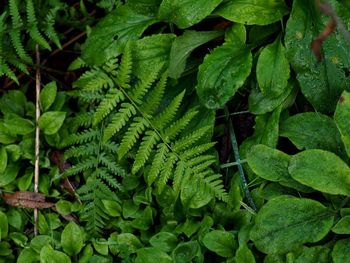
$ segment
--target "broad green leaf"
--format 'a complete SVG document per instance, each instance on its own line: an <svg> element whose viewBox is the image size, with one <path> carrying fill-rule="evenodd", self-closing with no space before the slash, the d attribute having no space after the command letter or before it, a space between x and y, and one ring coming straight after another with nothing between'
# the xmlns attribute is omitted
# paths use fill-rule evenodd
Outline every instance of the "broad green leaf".
<svg viewBox="0 0 350 263"><path fill-rule="evenodd" d="M173 234L169 232L159 232L150 239L149 243L154 247L156 247L160 249L165 252L171 252L176 246L178 242L178 241L177 237Z"/></svg>
<svg viewBox="0 0 350 263"><path fill-rule="evenodd" d="M299 150L306 149L321 149L329 151L336 153L342 157L344 152L341 146L342 144L339 132L335 123L331 118L325 115L319 113L313 112L303 113L297 114L287 119L281 124L280 131L280 136L286 137L293 142L293 143Z"/></svg>
<svg viewBox="0 0 350 263"><path fill-rule="evenodd" d="M25 234L17 232L12 232L9 234L9 238L18 246L22 247L26 247L27 245L28 238Z"/></svg>
<svg viewBox="0 0 350 263"><path fill-rule="evenodd" d="M6 186L7 185L11 183L16 179L18 172L20 168L20 165L18 164L11 164L7 166L4 172L0 174L0 187Z"/></svg>
<svg viewBox="0 0 350 263"><path fill-rule="evenodd" d="M7 256L11 255L13 252L11 248L11 247L10 243L6 241L2 241L1 243L0 241L0 256L6 257Z"/></svg>
<svg viewBox="0 0 350 263"><path fill-rule="evenodd" d="M288 171L288 168L291 157L288 155L280 151L261 144L252 147L251 150L246 157L249 167L259 176L269 181L278 182L283 185L289 187L293 188L300 191L307 191L308 188L292 179Z"/></svg>
<svg viewBox="0 0 350 263"><path fill-rule="evenodd" d="M40 262L43 263L70 263L71 261L69 257L64 253L53 249L50 245L46 245L41 249L40 256Z"/></svg>
<svg viewBox="0 0 350 263"><path fill-rule="evenodd" d="M25 173L19 178L18 183L18 187L20 191L24 191L28 190L30 186L33 181L34 172L27 169Z"/></svg>
<svg viewBox="0 0 350 263"><path fill-rule="evenodd" d="M77 255L80 252L84 245L84 234L80 227L76 224L74 222L70 222L64 229L61 236L61 244L63 249L68 255L73 256Z"/></svg>
<svg viewBox="0 0 350 263"><path fill-rule="evenodd" d="M204 61L200 66L197 79L198 83L196 87L197 93L200 99L205 106L210 109L217 109L222 107L233 97L236 92L244 83L251 71L252 65L252 56L250 51L247 47L233 43L227 43L213 50L213 52L205 56Z"/></svg>
<svg viewBox="0 0 350 263"><path fill-rule="evenodd" d="M237 242L234 235L231 233L226 231L220 230L213 230L215 231L208 232L204 237L202 241L205 246L206 247L220 256L225 257L232 257L237 247Z"/></svg>
<svg viewBox="0 0 350 263"><path fill-rule="evenodd" d="M143 246L139 239L134 235L130 233L122 233L117 236L117 241L119 250L123 253L127 255L134 253L140 248Z"/></svg>
<svg viewBox="0 0 350 263"><path fill-rule="evenodd" d="M13 135L11 132L12 131L5 127L4 120L1 119L0 122L0 143L5 144L10 144L15 142L16 141L16 137L14 133Z"/></svg>
<svg viewBox="0 0 350 263"><path fill-rule="evenodd" d="M246 43L247 34L245 26L243 24L235 23L230 28L225 31L225 42L232 43L236 43L237 45L241 45Z"/></svg>
<svg viewBox="0 0 350 263"><path fill-rule="evenodd" d="M285 55L285 49L281 42L280 36L273 43L264 47L258 59L256 70L257 80L260 88L263 94L274 98L278 97L284 93L287 85L290 74L289 63Z"/></svg>
<svg viewBox="0 0 350 263"><path fill-rule="evenodd" d="M24 116L25 111L25 107L27 100L23 92L19 90L10 90L1 96L0 101L0 111L5 115L9 113L13 113L18 115L19 116Z"/></svg>
<svg viewBox="0 0 350 263"><path fill-rule="evenodd" d="M216 31L194 31L190 30L184 32L184 34L176 38L175 39L172 45L170 53L169 72L169 76L173 78L179 78L185 69L186 63L187 60L193 50L201 45L218 37L222 35L224 32Z"/></svg>
<svg viewBox="0 0 350 263"><path fill-rule="evenodd" d="M45 112L39 119L38 124L45 134L50 135L57 133L64 121L66 116L66 112L56 111L48 111L50 112Z"/></svg>
<svg viewBox="0 0 350 263"><path fill-rule="evenodd" d="M115 201L109 200L102 200L102 201L107 213L111 216L113 217L117 217L121 215L122 209L119 203Z"/></svg>
<svg viewBox="0 0 350 263"><path fill-rule="evenodd" d="M320 203L311 199L299 198L288 196L279 196L268 201L259 211L255 219L255 224L252 229L250 235L251 239L256 247L261 251L268 254L273 253L285 253L298 248L303 244L317 242L327 235L331 228L333 223L333 216L331 211Z"/></svg>
<svg viewBox="0 0 350 263"><path fill-rule="evenodd" d="M21 156L22 153L21 150L20 146L16 144L10 144L12 145L7 145L5 148L9 158L14 162L18 160Z"/></svg>
<svg viewBox="0 0 350 263"><path fill-rule="evenodd" d="M24 219L23 221L22 214L16 209L11 209L11 210L7 212L7 216L9 225L13 227L17 230L21 231L23 230L22 226L23 228ZM13 231L12 233L14 233Z"/></svg>
<svg viewBox="0 0 350 263"><path fill-rule="evenodd" d="M324 30L325 24L329 21L326 19L322 19L314 1L294 0L293 7L291 15L287 23L285 39L285 44L288 58L294 70L297 74L297 78L300 84L302 92L315 108L318 111L325 113L333 113L338 99L343 90L348 86L349 81L346 75L346 71L349 66L348 58L350 51L348 45L338 33L331 34L323 44L322 51L324 58L322 62L318 63L310 48L310 44L317 35Z"/></svg>
<svg viewBox="0 0 350 263"><path fill-rule="evenodd" d="M30 133L34 131L35 127L34 123L33 122L29 120L12 113L9 113L5 115L4 124L5 128L12 132L11 133L11 134L20 135L25 135Z"/></svg>
<svg viewBox="0 0 350 263"><path fill-rule="evenodd" d="M346 163L333 153L317 149L305 150L293 156L290 162L289 171L292 177L299 182L323 193L345 195L350 196L350 169Z"/></svg>
<svg viewBox="0 0 350 263"><path fill-rule="evenodd" d="M57 87L56 82L53 81L45 85L43 89L41 90L40 95L40 101L42 109L44 112L47 111L54 102L56 97L57 91Z"/></svg>
<svg viewBox="0 0 350 263"><path fill-rule="evenodd" d="M102 238L98 238L100 239L94 239L92 242L94 248L98 253L102 255L107 256L109 252L109 248L107 242L106 244L106 239Z"/></svg>
<svg viewBox="0 0 350 263"><path fill-rule="evenodd" d="M146 28L156 22L153 14L144 15L125 5L117 8L101 20L92 31L87 40L82 51L82 57L85 62L91 65L100 65L107 61L110 58L121 52L128 41L133 40L137 40L142 34ZM96 52L97 49L100 52Z"/></svg>
<svg viewBox="0 0 350 263"><path fill-rule="evenodd" d="M349 248L350 244L350 239L340 239L342 240L338 240L335 245L332 252L332 258L334 263L348 263L350 258L350 252Z"/></svg>
<svg viewBox="0 0 350 263"><path fill-rule="evenodd" d="M133 72L139 79L143 79L148 77L161 69L164 69L168 66L171 47L174 40L176 36L173 34L158 34L146 37L145 37L135 42L133 53Z"/></svg>
<svg viewBox="0 0 350 263"><path fill-rule="evenodd" d="M281 95L277 97L273 97L269 94L263 94L260 90L256 88L251 90L248 100L249 104L249 111L254 114L259 114L257 115L264 114L270 112L274 110L279 106L282 105L285 107L284 105L290 100L294 100L296 96L297 92L297 89L290 83L288 83L288 84Z"/></svg>
<svg viewBox="0 0 350 263"><path fill-rule="evenodd" d="M215 13L216 13L225 18L234 22L251 25L266 25L278 21L285 15L289 13L289 11L283 0L271 0L267 1L255 0L228 0L218 7Z"/></svg>
<svg viewBox="0 0 350 263"><path fill-rule="evenodd" d="M350 92L348 92L344 91L341 96L338 102L334 116L334 120L339 130L341 135L341 139L345 147L348 156L350 156L350 125L347 123L350 118Z"/></svg>
<svg viewBox="0 0 350 263"><path fill-rule="evenodd" d="M256 262L254 256L252 252L245 243L244 245L240 246L237 250L235 254L235 259L237 263L254 263Z"/></svg>
<svg viewBox="0 0 350 263"><path fill-rule="evenodd" d="M173 262L176 263L189 262L193 262L193 260L196 256L197 254L201 252L197 241L188 241L190 242L181 243L174 249L172 254Z"/></svg>
<svg viewBox="0 0 350 263"><path fill-rule="evenodd" d="M0 212L0 241L7 237L8 233L8 219L6 215L6 214L1 211Z"/></svg>
<svg viewBox="0 0 350 263"><path fill-rule="evenodd" d="M332 228L332 231L337 234L350 234L350 215L346 216L345 216L338 221L336 225Z"/></svg>
<svg viewBox="0 0 350 263"><path fill-rule="evenodd" d="M41 250L45 245L50 244L50 243L52 240L50 236L44 235L38 235L33 238L30 243L30 248L32 249L39 254Z"/></svg>
<svg viewBox="0 0 350 263"><path fill-rule="evenodd" d="M39 255L39 254L35 252L35 251L30 248L24 248L20 253L17 259L17 263L27 263L38 262L40 260Z"/></svg>
<svg viewBox="0 0 350 263"><path fill-rule="evenodd" d="M7 166L8 159L7 152L5 147L1 147L0 150L0 174L4 172Z"/></svg>
<svg viewBox="0 0 350 263"><path fill-rule="evenodd" d="M331 250L327 247L325 245L321 246L317 246L308 248L309 247L304 247L296 257L294 261L292 262L299 263L303 263L307 262L308 263L327 263L331 262Z"/></svg>
<svg viewBox="0 0 350 263"><path fill-rule="evenodd" d="M151 226L153 222L153 215L152 208L149 206L147 206L142 213L133 220L131 225L135 228L141 230L148 230Z"/></svg>
<svg viewBox="0 0 350 263"><path fill-rule="evenodd" d="M58 213L64 216L65 216L71 213L72 212L71 209L72 203L68 201L64 200L63 201L62 199L55 203L55 206Z"/></svg>
<svg viewBox="0 0 350 263"><path fill-rule="evenodd" d="M190 0L192 1L184 0L163 0L160 6L158 16L159 19L176 24L180 28L186 28L195 24L201 21L207 16L219 5L222 0Z"/></svg>
<svg viewBox="0 0 350 263"><path fill-rule="evenodd" d="M145 247L138 250L137 251L137 256L135 262L136 263L153 263L156 261L155 260L160 263L160 262L165 263L171 263L173 262L171 257L167 254L158 248L149 247Z"/></svg>

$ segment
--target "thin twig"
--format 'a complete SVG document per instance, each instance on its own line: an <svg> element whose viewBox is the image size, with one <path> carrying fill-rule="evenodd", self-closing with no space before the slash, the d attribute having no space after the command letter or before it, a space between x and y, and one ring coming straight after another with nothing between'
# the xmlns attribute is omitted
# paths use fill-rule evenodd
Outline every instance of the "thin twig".
<svg viewBox="0 0 350 263"><path fill-rule="evenodd" d="M229 126L229 132L231 143L234 153L235 160L240 176L242 185L242 189L244 192L248 202L252 210L256 211L256 206L254 202L248 187L248 182L245 176L244 171L242 166L242 162L240 159L240 157L238 145L233 127L232 121L231 120L229 116L230 114L226 106L225 109L225 114L226 114Z"/></svg>
<svg viewBox="0 0 350 263"><path fill-rule="evenodd" d="M38 123L40 116L40 86L41 82L40 67L39 68L40 62L40 56L39 47L40 46L36 45L36 66L37 64L36 73L36 122L35 143L35 151L34 184L34 192L38 194L39 174L39 156L40 136L40 131ZM38 210L36 207L34 210L34 234L37 235L38 231L37 226L38 228Z"/></svg>

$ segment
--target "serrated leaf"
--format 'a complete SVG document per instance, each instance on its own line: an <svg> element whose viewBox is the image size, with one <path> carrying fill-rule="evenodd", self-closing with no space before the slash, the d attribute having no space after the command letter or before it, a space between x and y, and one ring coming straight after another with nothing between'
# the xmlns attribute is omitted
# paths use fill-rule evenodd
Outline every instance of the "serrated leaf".
<svg viewBox="0 0 350 263"><path fill-rule="evenodd" d="M45 134L50 135L57 133L58 131L61 127L65 119L66 113L67 112L55 111L48 111L50 112L45 112L39 119L38 124L40 128Z"/></svg>
<svg viewBox="0 0 350 263"><path fill-rule="evenodd" d="M329 151L336 153L341 156L345 155L343 147L341 147L342 143L340 136L340 134L334 121L329 117L320 113L312 112L308 112L304 113L297 114L291 117L282 122L280 128L280 136L285 137L292 141L295 146L300 150L305 149L321 149Z"/></svg>
<svg viewBox="0 0 350 263"><path fill-rule="evenodd" d="M317 242L327 235L333 224L333 216L331 211L320 203L311 199L301 198L297 198L289 196L279 196L268 201L259 211L255 219L255 224L250 233L250 237L256 247L264 253L270 254L274 253L282 254L298 248L303 244Z"/></svg>
<svg viewBox="0 0 350 263"><path fill-rule="evenodd" d="M334 120L339 130L341 135L341 139L345 147L348 156L350 157L350 125L347 123L350 118L350 92L348 92L344 91L341 96L338 102L334 116Z"/></svg>
<svg viewBox="0 0 350 263"><path fill-rule="evenodd" d="M267 94L272 97L278 97L284 92L287 85L290 73L289 64L288 60L285 56L285 49L281 42L280 36L273 43L264 47L258 59L256 70L258 84L263 94Z"/></svg>
<svg viewBox="0 0 350 263"><path fill-rule="evenodd" d="M229 0L220 5L215 12L216 13L225 18L234 22L251 25L265 25L270 24L279 20L285 15L289 13L289 11L283 0L272 0L268 1L252 0Z"/></svg>
<svg viewBox="0 0 350 263"><path fill-rule="evenodd" d="M186 28L195 24L199 22L207 16L219 5L222 0L190 0L192 1L184 0L163 0L160 6L158 15L159 19L174 23L180 28Z"/></svg>
<svg viewBox="0 0 350 263"><path fill-rule="evenodd" d="M350 196L350 169L346 163L336 155L333 153L317 149L306 150L295 155L292 158L288 169L293 179L316 190L320 191L324 193L344 195Z"/></svg>
<svg viewBox="0 0 350 263"><path fill-rule="evenodd" d="M348 79L346 71L349 66L348 58L350 54L347 44L337 32L331 34L323 44L321 53L324 58L322 62L318 63L316 58L310 48L310 44L317 35L324 30L327 22L321 16L315 1L293 0L293 7L291 15L287 23L285 39L285 44L288 58L296 74L303 94L311 103L317 111L324 113L333 113L338 99L343 90L348 87Z"/></svg>
<svg viewBox="0 0 350 263"><path fill-rule="evenodd" d="M238 45L235 43L227 43L217 48L211 53L206 56L203 63L200 65L197 79L198 83L196 87L197 93L200 99L205 106L210 109L217 109L223 107L233 96L236 92L244 83L251 71L252 65L252 56L250 50L244 46Z"/></svg>
<svg viewBox="0 0 350 263"><path fill-rule="evenodd" d="M186 63L187 60L193 50L201 45L222 35L224 32L216 31L194 31L190 30L184 32L184 34L176 38L175 39L172 45L170 53L169 72L169 76L173 78L179 78L185 69Z"/></svg>
<svg viewBox="0 0 350 263"><path fill-rule="evenodd" d="M57 87L56 82L51 82L47 84L46 84L40 93L40 101L42 109L44 112L47 111L54 102L56 97L57 91Z"/></svg>

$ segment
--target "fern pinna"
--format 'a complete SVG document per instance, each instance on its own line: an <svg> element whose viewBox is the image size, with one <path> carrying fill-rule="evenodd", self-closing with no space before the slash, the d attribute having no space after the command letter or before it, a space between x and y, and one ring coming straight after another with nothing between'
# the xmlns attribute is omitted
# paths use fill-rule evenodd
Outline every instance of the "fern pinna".
<svg viewBox="0 0 350 263"><path fill-rule="evenodd" d="M165 91L167 84L167 73L163 63L159 64L153 72L142 79L138 79L133 73L133 56L131 52L131 43L125 49L119 64L117 59L112 59L100 68L93 68L82 75L75 84L78 89L73 93L90 106L91 111L76 117L76 122L83 124L86 128L69 139L74 146L67 152L68 157L83 157L77 164L67 171L68 175L83 172L88 183L78 191L84 201L88 201L83 214L90 226L100 227L101 219L96 223L90 222L99 216L105 217L100 199L112 198L114 189L123 190L117 183L124 174L119 169L119 164L127 159L133 164L129 172L134 175L143 175L148 186L153 187L157 194L161 194L165 186L171 183L175 192L186 205L192 198L200 198L204 196L209 200L214 197L227 202L228 196L223 187L220 174L216 174L211 168L212 164L216 162L216 156L206 153L213 148L214 142L203 142L202 138L209 133L211 126L198 128L192 131L185 131L198 112L198 108L193 107L180 115L180 110L185 92L184 90L165 104ZM106 196L101 193L105 190ZM104 160L108 157L108 163Z"/></svg>

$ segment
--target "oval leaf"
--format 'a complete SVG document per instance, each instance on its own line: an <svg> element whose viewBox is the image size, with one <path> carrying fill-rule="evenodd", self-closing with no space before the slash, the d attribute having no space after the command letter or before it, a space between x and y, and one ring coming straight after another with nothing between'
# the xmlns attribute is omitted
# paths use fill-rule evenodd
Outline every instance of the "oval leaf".
<svg viewBox="0 0 350 263"><path fill-rule="evenodd" d="M173 234L168 232L159 232L151 238L149 242L153 247L157 247L163 251L165 252L169 252L173 250L176 246L178 242L178 241L177 237Z"/></svg>
<svg viewBox="0 0 350 263"><path fill-rule="evenodd" d="M156 258L157 263L158 262L167 263L171 263L173 262L171 257L167 254L158 248L157 248L145 247L147 248L142 248L137 251L137 256L135 262L136 263L154 263Z"/></svg>
<svg viewBox="0 0 350 263"><path fill-rule="evenodd" d="M54 250L51 246L47 245L42 248L40 254L40 262L43 263L70 263L71 261L69 257L65 254L62 252Z"/></svg>
<svg viewBox="0 0 350 263"><path fill-rule="evenodd" d="M283 0L272 0L268 1L250 0L230 0L219 6L215 13L216 13L225 18L232 21L244 24L253 25L265 25L270 24L279 20L285 15L289 13L289 11Z"/></svg>
<svg viewBox="0 0 350 263"><path fill-rule="evenodd" d="M8 233L8 219L5 213L4 213L0 211L0 240L2 240L7 237Z"/></svg>
<svg viewBox="0 0 350 263"><path fill-rule="evenodd" d="M57 92L57 87L56 82L51 82L44 86L40 93L40 101L42 109L44 112L48 110L55 100Z"/></svg>
<svg viewBox="0 0 350 263"><path fill-rule="evenodd" d="M350 170L347 164L336 155L330 152L316 149L312 150L306 150L293 156L290 162L289 171L292 177L299 182L321 192L332 194L350 195Z"/></svg>
<svg viewBox="0 0 350 263"><path fill-rule="evenodd" d="M84 245L83 235L84 235L83 231L81 229L78 225L73 222L70 222L64 229L61 236L61 244L63 249L68 255L72 256L76 255L80 252Z"/></svg>
<svg viewBox="0 0 350 263"><path fill-rule="evenodd" d="M348 156L350 156L350 124L349 126L348 121L350 118L350 92L348 92L344 91L341 96L338 102L335 113L334 118L335 123L336 123L341 135L341 138L345 147Z"/></svg>
<svg viewBox="0 0 350 263"><path fill-rule="evenodd" d="M346 216L340 219L337 223L332 229L333 232L337 234L350 234L350 215L348 216Z"/></svg>
<svg viewBox="0 0 350 263"><path fill-rule="evenodd" d="M5 115L4 124L5 128L12 132L11 133L11 134L20 135L25 135L30 133L34 131L35 127L34 123L31 121L27 119L21 117L15 114L9 113Z"/></svg>
<svg viewBox="0 0 350 263"><path fill-rule="evenodd" d="M163 0L160 6L158 16L162 20L174 23L180 28L186 28L195 24L199 22L207 16L219 5L222 0L190 0L192 1L184 0Z"/></svg>
<svg viewBox="0 0 350 263"><path fill-rule="evenodd" d="M350 244L350 239L340 239L342 240L338 240L335 245L332 252L332 258L334 263L342 263L349 262L350 254L350 248L349 250Z"/></svg>
<svg viewBox="0 0 350 263"><path fill-rule="evenodd" d="M251 71L252 65L252 56L250 50L242 46L235 43L228 43L217 48L210 54L206 55L203 64L200 65L198 75L197 93L200 99L208 109L217 109L224 106L244 83Z"/></svg>
<svg viewBox="0 0 350 263"><path fill-rule="evenodd" d="M7 166L8 157L7 154L6 149L5 147L1 147L0 150L0 173L3 173L5 170Z"/></svg>
<svg viewBox="0 0 350 263"><path fill-rule="evenodd" d="M60 128L65 120L66 112L55 111L51 111L43 114L40 118L38 123L40 128L41 129L42 129L45 134L50 135L57 133Z"/></svg>
<svg viewBox="0 0 350 263"><path fill-rule="evenodd" d="M285 253L293 250L305 243L312 242L316 242L322 239L331 229L333 222L333 217L331 212L320 203L313 200L288 196L280 196L270 200L261 208L256 217L255 222L250 234L251 239L259 250L267 254L274 253Z"/></svg>
<svg viewBox="0 0 350 263"><path fill-rule="evenodd" d="M271 97L277 97L284 93L286 86L287 86L290 73L289 63L285 55L285 49L281 42L280 38L277 38L274 43L266 46L262 51L260 55L258 60L256 69L257 79L259 86L263 94L267 94Z"/></svg>
<svg viewBox="0 0 350 263"><path fill-rule="evenodd" d="M215 230L210 232L209 232L204 236L203 240L203 244L210 250L223 257L232 257L234 254L234 252L237 247L237 242L233 234L229 232L221 230Z"/></svg>

